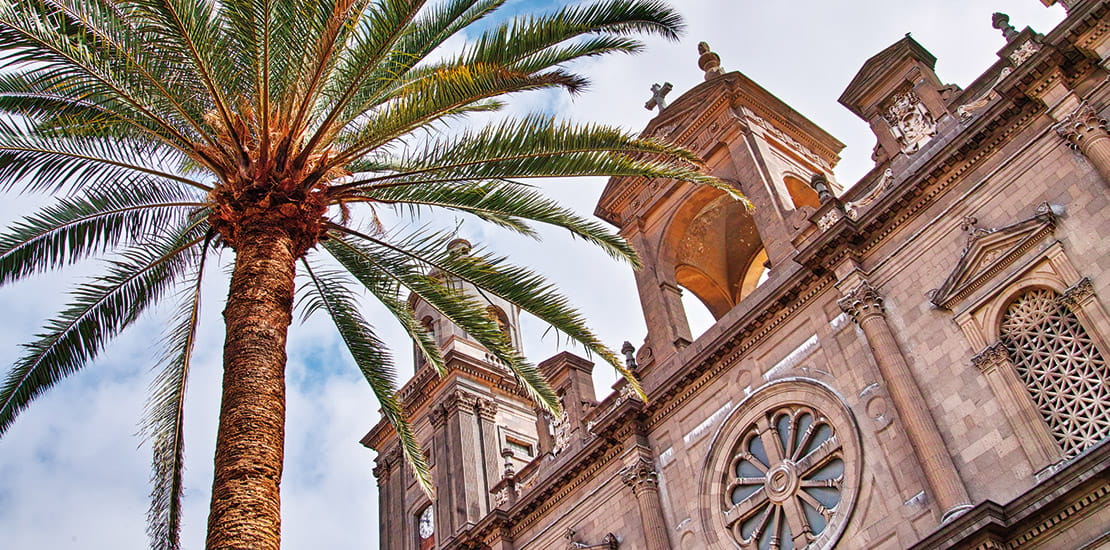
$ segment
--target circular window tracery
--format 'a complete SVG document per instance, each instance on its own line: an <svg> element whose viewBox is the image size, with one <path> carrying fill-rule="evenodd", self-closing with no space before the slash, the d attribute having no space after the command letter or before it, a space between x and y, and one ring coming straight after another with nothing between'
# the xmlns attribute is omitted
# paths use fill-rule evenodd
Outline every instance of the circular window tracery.
<svg viewBox="0 0 1110 550"><path fill-rule="evenodd" d="M723 424L710 450L708 467L703 480L703 520L707 525L707 536L715 548L770 549L784 550L830 548L837 541L853 508L860 477L859 440L853 417L838 396L819 383L795 379L772 383L759 390L738 407Z"/></svg>

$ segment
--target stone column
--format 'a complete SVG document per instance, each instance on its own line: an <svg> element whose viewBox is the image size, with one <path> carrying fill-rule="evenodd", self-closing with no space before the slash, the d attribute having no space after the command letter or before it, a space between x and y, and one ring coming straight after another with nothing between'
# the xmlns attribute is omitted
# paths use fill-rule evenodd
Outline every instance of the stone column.
<svg viewBox="0 0 1110 550"><path fill-rule="evenodd" d="M1084 101L1061 118L1055 128L1058 134L1067 142L1069 147L1081 153L1091 162L1102 177L1104 184L1110 185L1110 133L1108 127L1107 120L1100 117L1094 108Z"/></svg>
<svg viewBox="0 0 1110 550"><path fill-rule="evenodd" d="M652 461L644 457L639 457L634 464L625 468L622 472L622 480L631 487L637 500L645 538L646 550L670 550L670 546L658 486L658 474L655 470Z"/></svg>
<svg viewBox="0 0 1110 550"><path fill-rule="evenodd" d="M433 455L432 476L435 489L434 515L437 534L437 538L444 538L454 531L455 516L452 504L454 500L453 488L450 482L451 465L450 446L447 431L447 413L442 404L431 406L428 414L433 430Z"/></svg>
<svg viewBox="0 0 1110 550"><path fill-rule="evenodd" d="M380 548L387 550L400 550L400 542L393 539L406 531L407 527L404 524L404 514L398 510L403 509L404 488L403 483L403 473L400 467L400 452L396 446L386 451L381 452L376 459L377 464L373 470L379 489L379 508L380 512L379 531L379 540Z"/></svg>
<svg viewBox="0 0 1110 550"><path fill-rule="evenodd" d="M944 522L970 507L970 500L918 385L900 350L885 316L882 296L864 279L838 302L843 311L849 314L862 330L896 409L924 472L927 482L942 513L941 521Z"/></svg>
<svg viewBox="0 0 1110 550"><path fill-rule="evenodd" d="M485 506L483 510L483 515L493 508L490 498L489 489L495 485L500 479L500 439L497 432L496 417L498 406L496 401L486 398L479 398L476 407L483 464L483 475L484 485L479 488L485 500Z"/></svg>
<svg viewBox="0 0 1110 550"><path fill-rule="evenodd" d="M1000 402L1002 408L1016 434L1021 445L1035 472L1039 471L1059 460L1061 453L1059 447L1041 416L1024 383L1018 375L1005 345L1001 341L987 347L971 359L972 364L982 372Z"/></svg>
<svg viewBox="0 0 1110 550"><path fill-rule="evenodd" d="M476 411L478 396L466 391L456 390L444 399L443 406L447 416L446 426L448 453L450 460L444 468L451 474L447 478L447 483L451 485L452 499L448 505L452 508L454 520L447 534L456 535L469 524L476 524L488 510L488 486L484 484L482 448Z"/></svg>

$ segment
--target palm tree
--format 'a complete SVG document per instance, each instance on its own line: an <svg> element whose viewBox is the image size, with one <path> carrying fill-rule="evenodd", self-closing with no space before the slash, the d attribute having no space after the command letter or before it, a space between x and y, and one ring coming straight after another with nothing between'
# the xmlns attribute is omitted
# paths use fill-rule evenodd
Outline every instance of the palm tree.
<svg viewBox="0 0 1110 550"><path fill-rule="evenodd" d="M0 238L0 285L109 253L107 272L73 290L71 303L44 326L0 385L0 435L38 395L91 362L110 340L162 299L177 300L144 420L144 433L152 440L154 473L148 529L154 548L177 548L181 513L183 404L208 258L223 247L235 252L225 315L224 373L207 548L277 549L280 544L279 483L282 475L287 331L299 298L305 315L322 312L330 317L402 441L405 455L423 486L430 487L426 466L396 396L391 356L355 303L364 292L385 304L437 370L446 368L433 342L407 306L403 295L413 292L459 325L506 364L535 401L554 411L560 404L537 370L517 353L476 301L442 284L435 273L467 281L532 313L623 372L622 362L594 336L574 309L539 276L489 251L454 256L444 248L450 236L428 230L390 233L374 226L376 208L463 213L530 236L533 222L557 225L625 260L637 262L628 244L599 225L557 205L523 181L548 176L639 175L727 187L699 172L696 158L682 149L603 126L566 124L544 115L510 117L462 132L448 124L475 113L498 110L508 94L554 87L577 93L588 81L567 67L572 61L614 52L637 52L640 32L674 38L682 25L676 13L656 0L603 0L542 15L489 21L504 0L279 0L0 0L0 184L7 190L56 195L54 202L11 226ZM454 54L439 53L449 38L480 25L477 38Z"/></svg>

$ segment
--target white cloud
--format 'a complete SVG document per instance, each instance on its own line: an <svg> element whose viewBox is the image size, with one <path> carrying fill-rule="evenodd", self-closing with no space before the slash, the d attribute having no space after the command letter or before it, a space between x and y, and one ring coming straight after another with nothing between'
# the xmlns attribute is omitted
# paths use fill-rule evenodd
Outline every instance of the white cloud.
<svg viewBox="0 0 1110 550"><path fill-rule="evenodd" d="M702 80L696 65L696 42L706 39L721 56L725 69L742 71L848 145L837 177L847 186L867 171L874 138L865 124L835 101L864 60L909 32L937 57L940 79L965 86L993 61L1004 40L990 25L990 12L1007 9L1013 23L1046 33L1063 16L1060 8L1045 9L1037 1L951 0L912 3L866 0L777 2L684 0L675 3L687 18L688 32L678 44L650 38L647 52L637 57L615 56L579 65L593 80L592 88L578 98L536 94L519 97L513 109L545 108L547 99L556 97L556 111L576 120L607 122L636 132L653 116L642 108L652 82L673 82L672 99ZM121 338L97 364L68 380L34 403L0 442L0 530L10 548L134 549L145 544L144 524L149 457L135 436L153 355L147 346L161 328L152 318ZM326 324L316 321L293 327L290 343L289 429L283 495L285 547L292 548L364 549L377 547L376 489L370 472L373 454L356 443L376 420L377 404ZM461 232L547 274L578 304L606 343L618 348L623 340L640 343L645 332L631 270L560 231L545 231L543 246L467 220ZM203 547L219 391L222 326L220 312L226 282L216 275L206 291L205 325L193 374L188 412L185 540L187 549ZM11 364L45 318L63 302L66 282L46 277L0 290L0 364ZM585 214L591 214L605 181L545 182L545 190ZM536 362L556 352L553 337L542 338L543 325L526 320L526 351ZM408 342L388 320L378 324L385 340L395 344L401 373L411 372ZM27 200L3 205L0 218L5 224L27 211ZM613 374L604 366L598 368L599 396L606 393ZM368 316L384 320L379 307Z"/></svg>

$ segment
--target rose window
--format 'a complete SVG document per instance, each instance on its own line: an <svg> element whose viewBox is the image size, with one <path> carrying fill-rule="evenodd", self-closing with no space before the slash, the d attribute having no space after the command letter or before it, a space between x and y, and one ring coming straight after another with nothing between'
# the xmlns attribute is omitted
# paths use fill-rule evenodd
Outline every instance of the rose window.
<svg viewBox="0 0 1110 550"><path fill-rule="evenodd" d="M843 531L854 505L860 478L860 445L857 431L850 412L836 395L819 384L797 379L770 384L756 393L736 410L722 426L708 457L710 469L703 479L706 493L704 504L712 512L706 519L713 534L710 538L711 548L738 548L756 550L824 549L833 547Z"/></svg>

